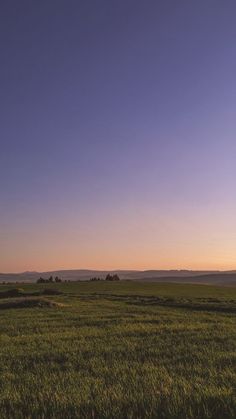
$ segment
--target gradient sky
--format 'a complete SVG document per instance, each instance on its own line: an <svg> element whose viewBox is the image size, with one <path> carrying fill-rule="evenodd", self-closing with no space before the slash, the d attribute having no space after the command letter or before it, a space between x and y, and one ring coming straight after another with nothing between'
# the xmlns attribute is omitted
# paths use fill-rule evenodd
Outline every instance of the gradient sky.
<svg viewBox="0 0 236 419"><path fill-rule="evenodd" d="M127 268L144 269L155 268L236 269L236 0L146 0L101 0L97 1L59 0L2 0L0 16L0 93L0 271L44 270L62 268Z"/></svg>

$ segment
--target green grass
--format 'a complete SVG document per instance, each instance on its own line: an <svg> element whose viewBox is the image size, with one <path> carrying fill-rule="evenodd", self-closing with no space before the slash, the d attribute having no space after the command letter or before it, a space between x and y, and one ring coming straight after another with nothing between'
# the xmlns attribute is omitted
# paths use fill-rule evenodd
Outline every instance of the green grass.
<svg viewBox="0 0 236 419"><path fill-rule="evenodd" d="M145 418L236 418L236 370L236 288L190 285L127 282L113 283L97 283L73 283L52 285L63 295L45 295L46 299L64 305L5 309L0 311L0 418ZM19 285L25 295L18 298L30 299L34 293L40 295L45 288L53 287L43 285ZM11 286L0 286L0 292L8 290Z"/></svg>

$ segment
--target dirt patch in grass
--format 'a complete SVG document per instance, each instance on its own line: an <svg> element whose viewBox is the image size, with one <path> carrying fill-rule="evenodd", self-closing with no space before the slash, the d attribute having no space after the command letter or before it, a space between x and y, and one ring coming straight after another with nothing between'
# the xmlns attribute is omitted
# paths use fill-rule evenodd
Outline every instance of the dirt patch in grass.
<svg viewBox="0 0 236 419"><path fill-rule="evenodd" d="M0 303L0 310L8 309L29 308L35 308L33 307L40 308L60 308L65 306L64 304L58 303L47 299L41 298L19 298L16 300L11 300L5 301Z"/></svg>
<svg viewBox="0 0 236 419"><path fill-rule="evenodd" d="M33 297L48 296L58 295L62 295L63 293L57 289L55 288L48 288L41 290L43 291L27 293L22 289L20 288L13 288L8 290L0 292L0 300L3 299L16 298L20 298L25 297L23 298Z"/></svg>
<svg viewBox="0 0 236 419"><path fill-rule="evenodd" d="M20 288L14 288L4 291L0 292L0 299L5 298L9 298L14 297L12 298L19 297L20 297L24 295L24 290Z"/></svg>
<svg viewBox="0 0 236 419"><path fill-rule="evenodd" d="M63 293L59 290L55 288L47 288L41 291L41 295L62 295Z"/></svg>

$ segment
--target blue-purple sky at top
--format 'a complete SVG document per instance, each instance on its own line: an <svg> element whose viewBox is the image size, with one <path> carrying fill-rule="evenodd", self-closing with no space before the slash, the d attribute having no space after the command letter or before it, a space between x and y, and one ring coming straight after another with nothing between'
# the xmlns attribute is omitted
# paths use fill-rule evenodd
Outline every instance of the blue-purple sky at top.
<svg viewBox="0 0 236 419"><path fill-rule="evenodd" d="M102 266L123 267L167 267L168 239L177 246L191 233L191 229L181 235L184 219L189 217L189 224L199 222L204 253L208 250L211 257L201 263L201 255L193 245L192 256L185 260L182 254L175 259L170 251L169 266L214 267L214 257L221 255L221 267L233 267L232 253L236 246L235 214L236 203L236 2L232 0L179 0L146 1L132 0L80 1L76 0L34 1L2 0L0 8L0 45L1 50L0 83L1 100L0 105L0 270L21 270L31 268ZM149 214L155 226L153 233L158 236L159 223L167 216L179 226L175 233L167 229L160 232L160 241L165 237L166 254L159 260L160 245L154 241L152 246L153 258L147 257L153 237L141 233L149 228ZM38 240L53 247L52 260L38 256ZM137 226L127 235L119 236L118 229L128 229L136 213ZM99 237L104 246L97 263L95 242ZM204 246L204 241L214 232L217 244ZM67 247L69 254L73 246L74 256L64 261L60 257ZM147 246L139 249L139 257L135 259L137 241L143 241ZM106 247L112 248L115 239L114 254L107 262ZM227 260L227 252L222 256L220 246L229 246L231 257ZM209 221L216 212L214 225L208 231ZM87 250L87 257L77 256L83 254L83 245ZM56 250L61 239L65 248ZM28 243L35 252L32 256L29 251ZM131 257L126 258L129 249Z"/></svg>

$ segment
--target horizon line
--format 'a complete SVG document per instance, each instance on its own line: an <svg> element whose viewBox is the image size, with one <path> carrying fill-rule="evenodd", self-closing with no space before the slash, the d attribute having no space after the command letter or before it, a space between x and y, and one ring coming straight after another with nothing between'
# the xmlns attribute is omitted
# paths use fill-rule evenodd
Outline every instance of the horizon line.
<svg viewBox="0 0 236 419"><path fill-rule="evenodd" d="M18 275L34 273L36 274L39 273L48 273L62 271L91 271L104 272L102 271L109 272L122 272L122 271L141 272L155 271L176 272L217 272L221 273L232 272L236 272L236 268L228 269L216 269L210 268L212 269L206 268L207 269L201 268L202 269L184 268L156 268L138 269L126 268L128 269L122 268L117 269L111 268L113 269L103 268L105 269L97 268L56 268L58 269L40 270L34 270L16 271L0 272L0 275Z"/></svg>

